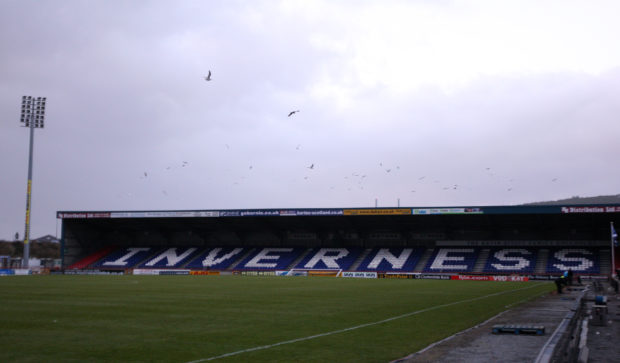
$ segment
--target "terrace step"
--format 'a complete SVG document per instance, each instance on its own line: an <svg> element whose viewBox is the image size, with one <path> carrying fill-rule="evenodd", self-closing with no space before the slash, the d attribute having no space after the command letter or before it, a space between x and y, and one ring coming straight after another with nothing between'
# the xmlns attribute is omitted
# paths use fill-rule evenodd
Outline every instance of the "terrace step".
<svg viewBox="0 0 620 363"><path fill-rule="evenodd" d="M549 255L549 250L547 249L540 249L538 252L536 262L535 273L538 274L542 274L546 273L547 267L547 263Z"/></svg>
<svg viewBox="0 0 620 363"><path fill-rule="evenodd" d="M599 253L600 255L600 263L599 261L600 269L600 273L605 275L609 275L611 272L611 250L609 249L600 249Z"/></svg>
<svg viewBox="0 0 620 363"><path fill-rule="evenodd" d="M139 261L135 266L134 268L137 268L144 264L153 259L162 253L166 249L159 247L155 247L151 248L151 252L152 251L148 256L148 257L144 259Z"/></svg>
<svg viewBox="0 0 620 363"><path fill-rule="evenodd" d="M356 271L359 266L369 254L372 250L373 249L365 249L351 266L349 269L351 271Z"/></svg>
<svg viewBox="0 0 620 363"><path fill-rule="evenodd" d="M293 269L298 264L313 250L312 248L308 248L307 250L302 253L294 260L293 261L286 269L289 270Z"/></svg>
<svg viewBox="0 0 620 363"><path fill-rule="evenodd" d="M249 248L246 252L241 255L238 259L229 266L226 270L232 271L233 270L252 253L257 249L254 248Z"/></svg>
<svg viewBox="0 0 620 363"><path fill-rule="evenodd" d="M490 249L482 249L480 252L477 260L472 271L476 273L483 272L484 269L486 265L486 263L490 254Z"/></svg>
<svg viewBox="0 0 620 363"><path fill-rule="evenodd" d="M201 257L201 254L208 250L210 248L202 248L204 249L199 249L196 251L194 251L195 256L191 258L186 262L181 265L180 268L185 268L197 259Z"/></svg>
<svg viewBox="0 0 620 363"><path fill-rule="evenodd" d="M427 248L426 250L421 257L414 269L415 272L422 272L424 269L428 261L432 255L434 251L434 248Z"/></svg>

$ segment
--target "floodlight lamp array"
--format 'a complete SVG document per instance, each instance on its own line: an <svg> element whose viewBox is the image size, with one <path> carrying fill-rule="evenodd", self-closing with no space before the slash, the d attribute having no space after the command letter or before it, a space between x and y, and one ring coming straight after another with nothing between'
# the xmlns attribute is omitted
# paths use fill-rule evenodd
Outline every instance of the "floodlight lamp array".
<svg viewBox="0 0 620 363"><path fill-rule="evenodd" d="M31 96L22 96L21 116L20 121L25 127L30 127L32 121L34 128L43 128L44 124L46 101L46 97L39 97L35 98Z"/></svg>

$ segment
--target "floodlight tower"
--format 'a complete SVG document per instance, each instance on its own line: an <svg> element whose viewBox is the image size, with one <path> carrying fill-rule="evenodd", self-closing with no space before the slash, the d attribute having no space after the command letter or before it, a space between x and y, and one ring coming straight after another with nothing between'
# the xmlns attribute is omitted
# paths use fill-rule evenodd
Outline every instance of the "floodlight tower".
<svg viewBox="0 0 620 363"><path fill-rule="evenodd" d="M46 97L39 97L35 98L31 96L22 96L21 119L22 126L30 128L29 155L28 174L25 227L23 257L22 267L28 268L30 247L30 227L31 205L32 175L33 153L34 131L35 128L44 128L44 120L46 101Z"/></svg>

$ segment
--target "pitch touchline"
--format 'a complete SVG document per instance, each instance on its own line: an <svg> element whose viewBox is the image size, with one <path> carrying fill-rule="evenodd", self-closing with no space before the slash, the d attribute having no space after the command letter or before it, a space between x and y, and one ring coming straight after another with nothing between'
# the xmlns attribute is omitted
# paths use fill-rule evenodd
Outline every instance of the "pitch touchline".
<svg viewBox="0 0 620 363"><path fill-rule="evenodd" d="M205 358L187 362L188 363L196 363L209 361L219 359L244 353L272 348L278 346L304 341L354 330L366 327L380 324L396 320L441 308L468 302L476 301L490 297L518 291L530 289L541 285L545 283L539 283L531 286L519 289L500 292L454 302L435 306L428 308L411 312L374 322L367 323L351 327L314 335L280 342L246 349L224 354L208 358Z"/></svg>
<svg viewBox="0 0 620 363"><path fill-rule="evenodd" d="M490 318L483 322L447 337L439 341L433 343L424 348L405 357L397 359L390 363L396 363L403 362L415 356L423 353L432 348L436 346L452 339L457 336L461 335L481 326L497 318L507 312L509 310L505 310ZM531 296L526 298L505 306L505 308L509 308L513 306L536 297L537 296Z"/></svg>

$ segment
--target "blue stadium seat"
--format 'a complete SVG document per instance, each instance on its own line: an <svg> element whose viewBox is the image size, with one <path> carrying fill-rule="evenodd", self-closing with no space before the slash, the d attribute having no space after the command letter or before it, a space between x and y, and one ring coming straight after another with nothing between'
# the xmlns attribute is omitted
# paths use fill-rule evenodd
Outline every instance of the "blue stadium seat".
<svg viewBox="0 0 620 363"><path fill-rule="evenodd" d="M322 248L318 249L314 249L295 266L296 269L338 269L347 270L355 261L362 251L362 249L354 248Z"/></svg>
<svg viewBox="0 0 620 363"><path fill-rule="evenodd" d="M153 256L148 260L141 264L140 264L139 268L179 268L189 261L199 253L199 249L195 247L182 247L176 248L172 247L164 250Z"/></svg>
<svg viewBox="0 0 620 363"><path fill-rule="evenodd" d="M536 265L536 258L538 251L537 249L520 247L516 248L496 248L491 250L483 272L488 273L533 273Z"/></svg>
<svg viewBox="0 0 620 363"><path fill-rule="evenodd" d="M562 273L570 269L576 273L600 273L600 254L598 249L587 248L583 247L572 247L570 248L557 248L550 251L547 266L547 273Z"/></svg>
<svg viewBox="0 0 620 363"><path fill-rule="evenodd" d="M456 247L452 248L437 248L433 253L424 270L425 272L440 273L465 272L470 272L472 271L478 257L479 249L471 247L464 248L462 247Z"/></svg>
<svg viewBox="0 0 620 363"><path fill-rule="evenodd" d="M370 271L393 272L412 272L414 268L421 256L424 250L419 248L374 248L366 257L358 267L356 271Z"/></svg>
<svg viewBox="0 0 620 363"><path fill-rule="evenodd" d="M288 266L306 249L300 248L261 248L254 252L249 256L248 256L235 268L241 270L283 270L288 268Z"/></svg>
<svg viewBox="0 0 620 363"><path fill-rule="evenodd" d="M186 268L195 269L202 269L225 270L233 263L242 256L244 249L242 248L221 248L209 248L199 253L199 255L186 265Z"/></svg>
<svg viewBox="0 0 620 363"><path fill-rule="evenodd" d="M96 268L132 268L136 265L150 256L155 250L154 248L146 247L129 247L118 249L109 254L93 265Z"/></svg>

